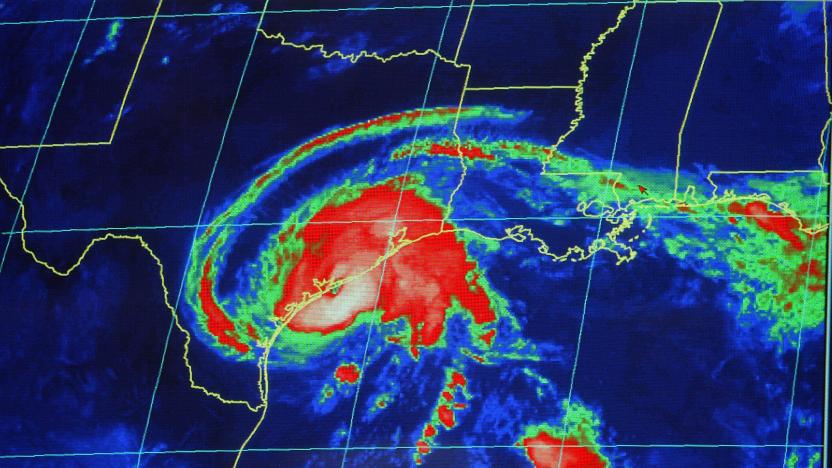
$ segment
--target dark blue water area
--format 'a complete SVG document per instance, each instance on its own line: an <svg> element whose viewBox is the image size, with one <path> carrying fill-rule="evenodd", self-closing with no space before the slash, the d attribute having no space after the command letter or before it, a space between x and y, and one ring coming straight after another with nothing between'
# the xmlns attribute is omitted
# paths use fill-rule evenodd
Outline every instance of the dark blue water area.
<svg viewBox="0 0 832 468"><path fill-rule="evenodd" d="M371 347L381 347L381 353L375 353L364 369L353 425L350 446L367 446L393 447L398 446L414 446L426 424L431 421L435 406L445 385L444 368L452 366L458 354L454 348L423 350L418 360L411 357L405 348L384 342L382 336L376 336ZM350 420L350 413L355 396L354 392L350 392L350 397L339 404L334 410L341 414L343 428L347 430ZM375 399L383 392L391 392L392 400L384 410L376 410ZM334 436L333 445L344 446L345 437ZM362 346L355 355L355 362L361 361ZM389 359L395 355L401 359L400 364L392 363Z"/></svg>
<svg viewBox="0 0 832 468"><path fill-rule="evenodd" d="M791 444L822 444L822 437L825 373L824 358L824 341L822 336L805 336L801 346L799 366L796 376L794 396L794 405L791 422L789 440ZM794 370L796 352L785 353L783 360L790 372ZM786 384L791 385L790 379Z"/></svg>
<svg viewBox="0 0 832 468"><path fill-rule="evenodd" d="M540 376L541 372L550 374L556 368L566 374L571 367L571 360L565 359L557 363L550 361L545 363L521 362L512 363L510 368L499 369L484 367L476 368L469 372L472 391L476 393L471 403L474 412L460 422L460 426L465 432L460 431L441 438L441 446L510 446L519 441L526 427L533 424L547 423L553 426L559 426L563 412L561 403L567 398L568 378L558 380L564 383L542 384L526 373L530 371ZM602 441L606 439L603 428L600 428ZM579 403L578 399L574 396L573 403Z"/></svg>
<svg viewBox="0 0 832 468"><path fill-rule="evenodd" d="M761 447L747 449L730 447L710 447L704 448L688 447L684 448L674 447L652 447L640 448L626 448L627 455L634 461L634 466L665 466L699 468L743 467L782 466L783 462L783 448ZM809 466L807 464L797 466Z"/></svg>
<svg viewBox="0 0 832 468"><path fill-rule="evenodd" d="M268 466L292 468L321 467L332 467L341 465L343 450L327 450L298 448L297 450L266 450L254 449L243 454L239 461L238 466L242 468ZM151 467L177 468L184 467L223 467L233 465L237 452L223 451L221 452L203 453L165 454L155 456L144 466ZM357 466L350 463L348 458L347 466Z"/></svg>
<svg viewBox="0 0 832 468"><path fill-rule="evenodd" d="M322 376L311 380L309 374L299 374L276 369L271 372L272 386L270 393L269 410L263 424L250 443L251 448L271 448L340 447L346 442L337 434L348 429L355 393L355 386L349 385L347 390L336 389L338 402L330 411L322 414L311 411L309 403L318 399L326 378ZM328 380L333 381L332 375L336 366L330 366ZM320 376L323 372L316 371L313 375Z"/></svg>
<svg viewBox="0 0 832 468"><path fill-rule="evenodd" d="M527 463L523 449L514 447L480 448L454 447L435 447L431 453L423 457L422 465L414 465L412 459L412 450L399 449L395 450L371 450L350 452L346 466L359 467L357 466L391 467L407 466L440 467L460 466L473 467L504 466L523 466Z"/></svg>
<svg viewBox="0 0 832 468"><path fill-rule="evenodd" d="M639 255L638 260L614 269L595 268L574 391L583 398L603 408L604 423L617 431L616 444L783 444L785 434L785 414L792 374L788 357L783 358L771 347L749 348L745 343L744 333L730 313L722 308L724 284L701 278L689 270L679 270L667 255L659 252L650 255Z"/></svg>
<svg viewBox="0 0 832 468"><path fill-rule="evenodd" d="M529 462L522 447L511 447L498 446L494 447L471 448L465 447L435 447L432 452L423 458L423 462L420 466L429 467L439 467L462 466L472 467L511 466L526 466ZM371 450L350 452L346 466L363 466L394 467L406 465L412 462L410 454L407 450L401 449L397 450ZM665 465L657 464L644 466L678 466L682 467L709 466L728 466L726 465L695 465L671 464ZM340 462L340 453L337 458Z"/></svg>
<svg viewBox="0 0 832 468"><path fill-rule="evenodd" d="M589 267L588 262L555 262L537 252L538 244L528 241L524 243L504 241L498 254L476 254L490 284L501 296L509 300L509 312L517 318L523 336L537 343L544 343L564 347L561 357L570 360L574 353L579 320ZM597 222L593 220L585 220L562 227L554 226L544 221L524 220L523 224L534 231L535 235L546 241L552 253L561 254L574 245L587 245ZM492 234L488 229L500 230L514 225L514 221L492 222L473 222L461 223L487 235L501 235L496 232ZM552 379L558 376L546 375Z"/></svg>
<svg viewBox="0 0 832 468"><path fill-rule="evenodd" d="M434 442L438 453L456 447L494 445L511 445L516 441L528 419L555 418L557 409L556 401L539 401L529 379L522 375L520 367L529 363L520 360L509 363L514 371L470 363L462 370L468 382L467 389L472 395L471 400L466 400L467 408L454 410L456 426L449 430L441 429ZM392 405L368 422L356 422L353 428L353 445L359 447L413 447L432 416L445 382L441 368L448 364L454 354L453 350L425 353L418 364L405 361L398 376L375 371L382 363L369 368L368 379L361 392L369 391L366 398L359 397L358 414L366 413L372 403L372 385L387 387L395 386L399 393ZM377 454L360 452L353 455L358 459L373 463ZM400 458L402 464L409 465L415 449L411 449L407 457ZM429 455L425 459L434 466L443 466Z"/></svg>

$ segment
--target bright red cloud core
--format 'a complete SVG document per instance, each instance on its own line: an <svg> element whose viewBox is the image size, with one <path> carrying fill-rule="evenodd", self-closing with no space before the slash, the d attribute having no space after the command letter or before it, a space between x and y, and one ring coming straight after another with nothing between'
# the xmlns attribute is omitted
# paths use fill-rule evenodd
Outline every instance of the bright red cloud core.
<svg viewBox="0 0 832 468"><path fill-rule="evenodd" d="M573 436L564 440L552 436L541 430L536 436L523 439L522 442L530 459L536 468L555 468L559 466L563 468L603 468L607 466L605 461L589 447L581 446ZM561 444L563 444L563 449L561 454ZM560 465L557 464L560 459Z"/></svg>
<svg viewBox="0 0 832 468"><path fill-rule="evenodd" d="M392 183L365 189L358 198L340 205L324 207L295 235L304 241L305 248L302 256L287 278L284 298L275 305L274 315L284 316L286 304L300 302L304 292L317 292L313 280L338 279L359 275L353 280L307 305L289 322L288 327L294 331L329 333L349 327L359 314L377 309L383 310L382 321L387 322L403 317L408 320L411 330L411 352L418 357L418 347L434 345L439 339L444 329L446 309L451 306L451 298L455 297L463 307L470 311L475 322L479 324L495 320L488 297L479 285L466 282L466 274L475 268L475 264L467 259L465 247L453 232L446 232L454 227L446 222L444 231L404 247L391 257L383 267L379 265L367 272L386 251L394 217L397 234L404 228L406 239L412 240L428 234L439 232L443 215L441 208L419 197L413 189L398 190ZM383 270L383 283L379 289Z"/></svg>

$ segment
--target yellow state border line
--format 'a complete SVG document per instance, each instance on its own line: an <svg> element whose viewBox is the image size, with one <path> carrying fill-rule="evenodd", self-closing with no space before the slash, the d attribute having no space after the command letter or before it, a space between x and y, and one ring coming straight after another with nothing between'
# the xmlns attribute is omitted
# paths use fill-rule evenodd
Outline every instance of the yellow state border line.
<svg viewBox="0 0 832 468"><path fill-rule="evenodd" d="M725 191L723 196L717 195L718 185L710 177L715 174L742 175L746 174L753 175L782 174L810 174L819 173L821 178L821 183L820 187L825 187L829 185L825 180L826 172L821 170L747 170L743 171L710 171L706 178L707 182L713 187L711 200L719 199L723 197L727 198L736 197L732 191ZM777 207L780 211L788 216L797 220L800 224L800 231L813 235L829 228L829 223L818 224L818 218L814 217L815 226L803 226L803 220L805 217L800 216L791 207L787 200L779 203L771 201L766 201L767 204ZM762 193L762 195L770 197L770 194Z"/></svg>
<svg viewBox="0 0 832 468"><path fill-rule="evenodd" d="M253 413L257 409L247 401L241 400L225 399L222 395L196 383L193 370L188 358L189 345L191 341L191 334L181 323L175 307L170 301L170 294L165 279L164 266L160 258L141 235L129 234L119 234L107 233L102 236L96 237L89 241L75 261L68 267L62 270L57 268L45 260L41 259L35 251L29 247L25 233L28 226L28 219L25 212L25 205L21 199L12 193L5 181L0 177L0 189L20 207L22 224L20 235L23 251L30 256L35 263L42 266L59 277L68 277L85 261L95 245L108 240L122 240L135 241L151 257L158 268L158 275L162 289L165 307L170 311L177 327L185 336L184 353L184 364L188 371L188 377L191 388L202 391L206 396L214 397L222 403L231 404L243 404Z"/></svg>
<svg viewBox="0 0 832 468"><path fill-rule="evenodd" d="M325 43L305 44L291 41L281 32L269 33L259 27L257 31L265 37L263 38L280 41L280 45L310 52L317 51L321 53L324 59L329 59L336 58L349 61L354 64L363 58L372 59L384 63L403 58L414 57L433 56L445 63L452 65L457 68L461 68L470 67L470 65L460 64L454 59L449 59L436 50L432 48L420 50L414 49L402 52L398 52L385 56L380 55L376 52L366 50L350 53L345 53L339 50L327 50Z"/></svg>
<svg viewBox="0 0 832 468"><path fill-rule="evenodd" d="M826 38L828 34L828 24L825 12L826 8L825 0L822 4L824 12L823 19L824 41L824 76L826 101L830 108L830 115L826 120L820 132L820 151L817 161L819 169L815 170L768 170L710 171L706 177L707 182L713 187L712 196L717 197L718 186L710 177L715 174L731 174L735 175L750 174L803 174L820 173L822 186L830 186L829 174L823 166L823 157L827 150L827 144L824 135L832 129L832 95L829 84L829 61L828 44ZM680 169L681 149L683 133L706 60L708 56L723 9L723 2L717 2L719 7L694 83L678 135L674 187L674 200L678 192L678 182Z"/></svg>
<svg viewBox="0 0 832 468"><path fill-rule="evenodd" d="M820 173L822 177L827 175L825 171L817 169L819 170L751 170L729 171L723 171L717 170L709 172L706 177L707 182L713 187L712 196L717 197L718 184L711 179L712 175L724 174L729 175L735 175L754 174L758 175L775 174L807 174Z"/></svg>
<svg viewBox="0 0 832 468"><path fill-rule="evenodd" d="M575 87L574 108L576 115L570 122L567 130L559 136L555 143L551 147L551 152L543 161L541 173L545 173L552 157L558 152L560 146L578 127L580 123L585 119L583 95L585 90L585 84L589 77L590 68L589 63L595 55L598 48L604 44L608 36L612 34L618 30L629 13L637 6L638 0L633 0L619 11L615 23L602 32L590 46L589 50L584 55L579 64L579 71L581 75Z"/></svg>
<svg viewBox="0 0 832 468"><path fill-rule="evenodd" d="M465 91L490 91L513 90L541 90L564 89L569 89L573 90L577 88L577 85L521 85L519 86L503 86L481 87L466 87Z"/></svg>
<svg viewBox="0 0 832 468"><path fill-rule="evenodd" d="M703 71L707 59L720 21L724 6L721 1L717 1L718 9L704 52L702 56L692 88L677 137L677 145L674 180L673 199L677 199L683 136L684 132Z"/></svg>
<svg viewBox="0 0 832 468"><path fill-rule="evenodd" d="M461 188L467 175L467 166L465 160L462 156L462 149L463 145L462 140L458 132L459 120L464 100L468 87L473 68L471 64L465 64L466 73L460 94L453 126L452 133L457 144L457 155L460 163L461 171L459 181L455 188L451 192L444 210L445 212L439 228L440 232L445 231L445 225L450 217L454 198ZM462 44L465 38L475 5L475 0L471 0L465 22L458 41L454 59L457 62L460 53Z"/></svg>
<svg viewBox="0 0 832 468"><path fill-rule="evenodd" d="M823 23L824 39L823 44L824 54L824 78L826 102L830 108L830 115L826 120L820 132L820 151L817 161L819 169L811 170L766 170L710 171L706 177L707 182L713 187L712 198L719 198L717 192L719 188L718 184L713 181L711 177L717 174L740 175L747 174L751 175L784 174L808 174L819 173L821 177L821 187L828 187L830 183L830 175L823 166L823 158L828 149L825 136L827 132L832 131L832 91L830 91L828 33L828 21L826 15L826 1L822 1L823 13ZM702 61L703 66L722 10L722 6L720 2L720 10L717 16L705 54ZM677 153L676 183L674 191L675 198L675 191L678 187L679 161L679 153ZM788 205L774 204L785 211L789 211L796 217L795 213L788 209ZM829 223L819 226L815 226L815 230L822 230L828 227ZM681 137L682 131L680 128L678 152L681 152ZM691 96L691 101L696 88L696 83ZM698 84L699 76L696 78Z"/></svg>
<svg viewBox="0 0 832 468"><path fill-rule="evenodd" d="M113 142L124 112L129 94L131 90L144 55L146 48L160 12L164 0L159 0L156 7L133 69L122 97L116 118L108 139L103 141L78 142L58 143L30 144L24 144L4 145L0 146L0 150L47 148L74 147L101 146L109 145Z"/></svg>

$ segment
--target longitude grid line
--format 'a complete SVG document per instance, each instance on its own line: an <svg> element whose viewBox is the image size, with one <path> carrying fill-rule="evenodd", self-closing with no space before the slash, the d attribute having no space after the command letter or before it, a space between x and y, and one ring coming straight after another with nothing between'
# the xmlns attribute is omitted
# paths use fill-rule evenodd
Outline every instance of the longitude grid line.
<svg viewBox="0 0 832 468"><path fill-rule="evenodd" d="M23 210L23 205L27 193L42 150L58 104L79 49L97 0L92 0L88 14L87 19L84 23L74 48L51 109L48 119L39 143L21 196L19 197L20 203L17 208L15 216L11 228L8 230L13 233ZM13 236L13 234L9 234L0 261L0 274L2 274L3 269Z"/></svg>
<svg viewBox="0 0 832 468"><path fill-rule="evenodd" d="M608 171L612 171L614 164L621 127L633 71L645 18L648 1L644 0L642 12L630 62L622 101L619 112ZM598 252L591 257L588 273L588 277L582 309L574 358L565 408L566 412L571 403L583 332L593 272ZM559 451L557 467L561 466L566 438L564 437L561 442ZM596 242L600 237L603 218L599 218L596 230ZM609 191L610 186L606 185L605 193ZM566 426L566 417L562 426Z"/></svg>
<svg viewBox="0 0 832 468"><path fill-rule="evenodd" d="M330 8L279 10L267 10L265 14L302 14L379 11L416 10L442 9L447 7L436 3L436 5L418 5L362 7ZM475 5L475 8L507 8L530 7L585 6L623 5L632 3L628 0L584 1L572 1L510 3L499 3ZM203 12L160 14L157 18L168 19L202 17L235 16L244 16L258 14L258 11L235 12L229 11L227 12ZM80 22L86 21L81 18L58 18L56 19L0 21L0 26L29 25ZM811 3L814 0L723 0L724 4L737 3ZM153 18L151 15L134 15L130 16L118 16L96 17L90 18L90 21L137 20ZM716 0L645 0L650 4L659 4L714 3ZM452 8L463 8L467 5L459 5Z"/></svg>
<svg viewBox="0 0 832 468"><path fill-rule="evenodd" d="M379 219L377 220L341 220L294 222L269 221L241 223L193 224L169 225L144 225L74 228L40 229L31 229L0 232L0 235L31 234L57 234L79 232L178 229L214 227L271 227L307 224L344 224L389 223L391 219ZM490 217L474 217L446 218L448 222L523 221L590 220L599 218L600 215L551 215L546 216ZM686 213L668 215L648 215L653 219L726 219L736 217L732 214ZM398 219L402 222L430 222L443 221L438 218L415 218L411 219ZM828 212L815 216L807 215L801 219L825 219L829 217ZM754 217L763 219L783 217L778 214L771 215L759 214ZM649 216L640 213L639 216Z"/></svg>
<svg viewBox="0 0 832 468"><path fill-rule="evenodd" d="M219 145L210 174L196 225L200 225L203 217L220 157L222 153L232 118L248 68L259 33L259 29L262 24L269 1L266 0L253 36L248 53L241 72L221 137ZM167 334L153 391L151 397L143 433L141 440L137 458L136 467L140 466L142 454L158 389L175 320L175 316L172 315ZM194 229L192 241L187 256L183 271L183 275L174 305L174 313L177 313L192 254L193 247L196 241L199 229L198 227Z"/></svg>
<svg viewBox="0 0 832 468"><path fill-rule="evenodd" d="M631 448L696 449L758 449L783 448L784 444L665 444L577 444L570 447ZM114 451L110 452L77 452L55 453L19 454L0 455L0 459L24 459L114 456L136 455L139 451ZM328 452L345 450L344 447L274 447L270 448L245 448L244 452L262 453L309 452ZM143 454L164 455L176 455L226 453L237 453L239 449L173 449L169 450L147 450ZM462 445L430 446L433 450L503 449L525 450L526 446L513 445ZM381 451L408 450L417 449L419 446L356 446L345 449L351 451ZM822 448L822 444L794 444L789 447L806 448ZM532 444L533 447L558 447L560 445Z"/></svg>
<svg viewBox="0 0 832 468"><path fill-rule="evenodd" d="M825 355L824 378L824 398L823 419L822 440L824 441L822 449L822 466L827 467L829 462L828 455L829 423L830 359L830 333L832 330L829 313L832 309L832 294L830 294L830 285L832 285L832 269L829 268L828 261L832 256L832 243L827 233L827 261L825 315L824 319L825 325ZM832 212L832 193L827 193L827 212ZM830 165L830 158L827 158L827 164ZM829 174L826 179L829 180Z"/></svg>
<svg viewBox="0 0 832 468"><path fill-rule="evenodd" d="M385 258L381 266L379 281L375 303L374 310L378 309L380 301L386 267L388 259L387 255L396 232L396 224L405 189L405 185L411 164L413 151L421 124L422 115L427 103L437 63L438 57L434 56L418 118L411 145L411 150L408 154L402 179L402 184L396 206L387 243L385 249ZM350 444L352 430L362 382L366 373L367 355L375 324L374 320L370 323L363 353L361 366L351 413L345 445L341 463L341 468L345 466ZM455 0L451 0L443 25L436 50L441 50L451 13Z"/></svg>
<svg viewBox="0 0 832 468"><path fill-rule="evenodd" d="M788 407L785 436L785 444L783 458L783 467L787 466L789 450L789 441L791 433L791 421L793 416L794 402L799 369L803 331L804 321L808 299L808 293L809 283L811 276L808 268L805 276L803 294L803 304L800 311L800 316L794 367L791 385L790 400ZM832 128L827 128L826 137L827 142L826 149L821 161L823 166L828 159L830 147L832 144ZM820 203L821 196L824 192L824 182L822 177L816 198L815 214L819 212L821 204ZM809 242L808 255L808 263L811 264L814 252L815 240L816 236L812 236ZM824 385L828 385L828 380ZM829 286L827 283L827 292Z"/></svg>
<svg viewBox="0 0 832 468"><path fill-rule="evenodd" d="M828 453L829 427L829 420L830 366L830 338L832 330L829 314L832 309L832 293L830 293L830 285L832 285L832 268L829 268L828 261L832 256L832 242L827 234L827 261L825 315L825 342L824 391L822 440L824 441L822 451L822 466L827 467L829 462ZM827 210L832 211L832 194L827 193ZM831 158L827 158L828 165Z"/></svg>
<svg viewBox="0 0 832 468"><path fill-rule="evenodd" d="M830 284L832 284L832 270L829 266L829 260L832 256L832 244L827 231L826 254L827 264L825 293L826 297L824 315L824 330L825 334L824 345L824 382L822 439L823 443L821 463L823 467L827 467L829 463L828 453L829 427L830 345L830 321L829 314L832 309L832 294L830 294ZM826 0L822 0L822 9L824 29L824 74L827 97L828 101L832 92L829 88L829 46L827 5ZM829 143L826 144L827 155L826 162L830 169L826 174L825 180L830 182L830 173L832 173L832 158L829 158ZM832 193L827 190L827 215L832 211ZM827 128L827 138L832 131L828 124L832 121L832 109L829 109L830 113ZM823 183L823 176L820 183ZM825 167L821 167L822 172Z"/></svg>

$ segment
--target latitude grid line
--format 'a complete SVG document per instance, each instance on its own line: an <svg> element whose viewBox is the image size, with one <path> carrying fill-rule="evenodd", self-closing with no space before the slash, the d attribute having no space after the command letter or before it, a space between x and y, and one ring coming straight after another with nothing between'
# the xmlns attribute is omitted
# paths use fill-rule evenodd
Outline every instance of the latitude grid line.
<svg viewBox="0 0 832 468"><path fill-rule="evenodd" d="M290 222L269 221L242 223L195 224L167 225L144 225L78 228L38 229L15 230L0 232L0 235L41 234L58 234L80 232L87 232L178 229L216 227L272 227L311 224L309 225L390 223L394 221L386 218L374 220L341 220ZM615 219L620 216L610 216L594 215L590 216L570 215L555 215L551 216L488 217L472 217L446 218L447 222L490 222L513 221L541 221ZM728 219L737 217L730 214L691 214L687 213L674 215L652 215L639 213L638 219L649 216L653 219ZM400 222L424 222L431 223L443 220L439 218L420 218L418 219L399 219ZM826 219L831 216L827 213L822 214L801 216L801 219ZM755 218L765 219L769 218L780 219L781 215L754 215Z"/></svg>
<svg viewBox="0 0 832 468"><path fill-rule="evenodd" d="M367 355L372 335L376 325L375 320L370 323L364 350L350 418L348 431L340 468L344 468L349 450L351 435L361 387L367 368ZM387 256L396 233L395 228L405 189L405 184L403 181L397 202L385 250L385 258L381 266L379 281L374 310L378 310L388 258ZM434 75L438 61L438 56L434 56L416 126L411 145L411 150L407 157L404 174L402 180L407 180L414 151L415 144L421 124L422 115L427 103ZM436 50L441 50L450 17L455 0L451 0L443 25ZM471 7L465 26L461 32L459 43L461 45L465 34L475 0L471 0ZM464 97L465 86L461 91ZM459 107L456 114L459 119ZM266 368L264 372L268 372L268 362ZM453 59L456 63L458 57ZM450 211L450 198L448 208Z"/></svg>
<svg viewBox="0 0 832 468"><path fill-rule="evenodd" d="M429 4L427 5L418 5L383 7L360 7L305 9L279 10L267 10L265 14L303 14L374 11L422 10L435 9L442 9L448 7L440 4ZM476 4L474 8L518 8L541 7L625 5L633 2L626 0L583 1L567 1L511 3ZM169 19L199 17L240 16L259 14L258 10L244 12L203 12L159 14L158 18ZM81 18L59 18L55 19L29 20L18 20L0 21L0 26L79 22L86 21ZM736 3L812 3L819 0L722 0L723 4ZM646 0L645 3L654 4L705 4L716 3L716 0ZM118 16L96 17L90 18L91 21L134 20L153 18L151 15L134 15L130 16ZM459 5L452 8L463 8L467 5Z"/></svg>
<svg viewBox="0 0 832 468"><path fill-rule="evenodd" d="M269 1L265 0L263 11L257 24L250 46L236 89L225 124L209 178L202 204L196 224L200 224L205 210L220 157L222 153L231 121L257 39L259 35L259 29L262 24ZM160 362L159 369L151 398L136 464L137 468L140 466L144 444L149 427L156 395L164 367L165 360L175 320L175 314L171 319ZM178 309L194 245L198 236L199 229L195 227L191 246L188 251L182 277L174 306L174 313Z"/></svg>
<svg viewBox="0 0 832 468"><path fill-rule="evenodd" d="M784 454L783 455L783 468L787 465L789 453L789 441L799 370L801 348L810 276L808 270L804 280L803 303L800 313L800 322L798 332L798 339L791 385L791 393L787 413ZM829 100L829 78L828 23L826 7L826 0L822 0L824 59L825 90ZM829 160L830 145L832 145L832 129L828 124L825 126L827 143L821 161L821 168L823 168ZM820 199L825 190L822 178L816 197L815 215L820 211ZM808 256L808 264L812 265L816 237L812 236L809 247ZM828 449L826 440L822 450L822 461L824 468L828 463ZM828 380L824 378L824 396L828 397ZM829 308L824 311L824 321L828 323ZM829 300L829 283L827 282L825 291ZM828 370L829 363L828 359L824 359L824 367ZM824 420L824 425L828 424L823 409L821 413ZM830 112L827 122L832 122L832 108ZM826 431L825 427L821 432L822 438ZM828 333L826 337L827 343L829 338ZM826 198L830 197L829 190ZM828 331L827 326L823 330ZM827 271L829 266L827 260ZM827 244L829 242L827 234Z"/></svg>
<svg viewBox="0 0 832 468"><path fill-rule="evenodd" d="M647 2L643 0L644 3L632 55L617 123L609 165L607 173L613 170L619 135L624 114L630 84L638 49L640 45L640 40L646 14ZM574 387L574 382L578 364L591 284L593 271L596 263L597 251L590 260L587 282L580 320L574 358L564 412L568 411L568 407L571 403ZM563 456L566 437L563 437L560 443L557 467L560 468ZM599 219L596 230L595 243L600 238L603 219ZM561 431L565 431L567 422L565 413ZM606 185L605 194L610 191L610 186Z"/></svg>
<svg viewBox="0 0 832 468"><path fill-rule="evenodd" d="M715 444L707 447L741 447L745 448L764 447L783 447L783 445L719 445ZM362 447L353 447L346 450L359 450L413 448L416 447L389 447L391 448L377 447L368 448ZM824 445L813 445L787 444L786 447L821 447ZM107 455L114 455L122 453L133 454L142 452L113 452L107 453L99 452L94 454ZM163 451L155 452L149 451L143 453L192 453L189 451ZM13 458L28 457L28 455L0 455L0 459L9 458ZM437 449L468 448L477 448L477 446L469 446L447 447L436 446ZM287 450L330 450L327 448L299 448L297 449L284 449ZM267 451L284 450L282 449L261 449L251 448L244 451ZM59 454L54 456L83 456L88 455L85 453L77 453L73 454ZM661 2L644 0L646 9L646 4L663 3L676 3L674 2ZM651 444L642 446L659 447L671 447L661 444ZM611 445L611 447L632 447L636 445ZM190 226L180 226L183 227L200 227L209 225L203 225L198 224ZM3 233L8 235L15 234L14 230ZM686 447L690 447L691 445L684 444L676 446ZM344 450L344 447L336 447L335 450ZM105 229L128 229L126 228L102 228ZM505 218L508 219L528 219L526 218ZM499 446L491 446L487 448L499 448ZM44 454L44 456L53 456L52 454ZM733 3L728 0L723 3ZM38 232L28 230L25 232ZM591 219L593 218L580 217L586 219ZM91 22L96 19L90 19ZM94 6L95 0L92 1ZM630 3L628 2L619 2L622 3ZM828 217L827 213L824 217ZM552 219L560 219L556 217Z"/></svg>
<svg viewBox="0 0 832 468"><path fill-rule="evenodd" d="M783 448L785 444L660 444L598 444L602 448L668 449L768 449ZM113 451L111 452L77 452L57 453L13 454L0 455L0 460L11 459L114 456L137 455L138 451ZM299 447L245 448L243 452L265 453L276 452L328 452L345 450L344 446L336 447ZM142 454L165 455L179 455L225 453L237 453L239 449L174 449L170 450L143 451ZM504 449L524 450L525 446L513 445L459 445L443 446L439 445L430 447L442 450ZM354 446L345 449L351 451L381 451L408 450L417 449L417 446ZM792 444L788 446L799 448L822 448L824 444ZM533 447L559 447L559 445L534 444ZM570 447L590 447L585 444L577 444Z"/></svg>

